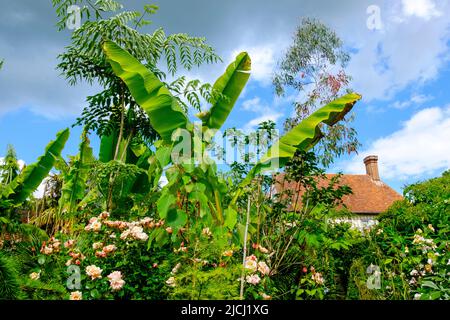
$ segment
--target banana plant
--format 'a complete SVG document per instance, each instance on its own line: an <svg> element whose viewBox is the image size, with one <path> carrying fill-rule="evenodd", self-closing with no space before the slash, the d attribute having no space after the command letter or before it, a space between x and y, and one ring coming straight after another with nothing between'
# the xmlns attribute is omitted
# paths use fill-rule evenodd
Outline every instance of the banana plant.
<svg viewBox="0 0 450 320"><path fill-rule="evenodd" d="M161 141L156 144L157 148L156 153L147 159L150 163L149 172L156 173L153 178L155 182L161 175L163 168L170 164L170 156L173 145L172 137L176 130L185 129L193 134L194 126L165 85L150 71L135 58L116 44L110 41L106 41L103 46L107 59L116 75L124 81L136 101L148 115L151 124L161 137ZM212 88L213 96L210 109L197 115L202 121L202 131L220 129L228 117L235 103L246 84L250 75L251 61L249 55L245 52L241 52L227 68L225 72L214 84ZM208 173L215 172L215 169L204 165L203 172L208 174L209 180L205 185L204 193L208 194L211 204L205 205L202 197L202 208L206 208L212 212L220 223L224 223L222 204L222 197L217 187L222 185L216 175ZM173 206L175 202L173 197L164 195L163 189L163 196L158 203L160 208ZM162 217L166 217L166 210L159 210ZM207 141L201 141L202 148L206 147ZM164 189L167 193L170 185Z"/></svg>
<svg viewBox="0 0 450 320"><path fill-rule="evenodd" d="M138 176L129 179L122 188L122 195L126 195L130 193L140 193L142 194L148 192L153 184L149 184L149 177L148 172L144 172L149 170L150 165L149 163L149 159L154 153L143 143L137 143L132 141L131 136L119 142L117 133L114 131L108 135L101 136L99 155L99 161L103 163L107 163L114 160L114 156L118 143L119 145L119 158L123 163L135 165L144 171Z"/></svg>
<svg viewBox="0 0 450 320"><path fill-rule="evenodd" d="M70 133L68 128L57 133L56 138L47 145L44 155L38 158L37 162L26 167L10 184L6 185L0 197L5 200L9 200L14 204L19 204L24 202L38 187L47 176L54 165L58 157L60 156Z"/></svg>
<svg viewBox="0 0 450 320"><path fill-rule="evenodd" d="M214 129L218 130L222 127L229 115L234 105L246 84L250 76L251 62L249 55L245 52L241 52L236 58L234 62L229 65L223 75L217 79L213 86L213 92L217 92L222 93L213 99L211 108L205 112L197 114L197 117L201 119L205 128Z"/></svg>
<svg viewBox="0 0 450 320"><path fill-rule="evenodd" d="M112 131L109 135L105 135L101 136L100 141L99 157L99 161L106 163L114 159L114 151L115 151L118 138L118 135L116 131Z"/></svg>
<svg viewBox="0 0 450 320"><path fill-rule="evenodd" d="M192 129L192 124L185 113L165 85L150 71L134 57L112 41L105 41L103 48L109 62L115 74L122 79L127 86L136 101L148 115L152 126L159 134L164 142L171 145L173 132L178 129ZM250 75L251 61L249 55L245 52L241 52L227 68L224 74L213 84L213 90L216 94L210 109L197 115L202 121L205 128L219 130L226 120L236 101L246 84Z"/></svg>
<svg viewBox="0 0 450 320"><path fill-rule="evenodd" d="M209 172L207 185L211 188L205 188L196 185L203 194L208 194L207 198L214 206L209 206L210 211L216 214L217 220L231 229L235 226L237 217L235 205L237 199L247 185L251 183L256 175L273 167L274 162L282 166L293 157L297 150L307 150L313 147L323 136L319 126L323 124L332 126L346 115L361 96L353 92L337 99L316 111L275 143L254 167L240 185L227 210L222 209L222 200L217 187L221 185L219 180L210 177L215 176L213 168L207 166L204 171ZM172 134L178 129L186 129L192 132L193 126L170 92L158 78L148 70L136 59L127 52L112 42L106 41L103 46L107 59L116 75L122 79L139 105L147 112L152 125L162 138L162 143L155 154L162 167L168 165L170 161L166 155L170 153ZM220 129L225 122L250 75L250 57L244 52L237 56L236 60L229 65L225 73L214 84L213 89L220 92L223 96L214 100L210 109L197 115L202 121L202 129ZM168 214L170 206L174 205L177 201L171 194L164 192L158 203L158 209L164 217ZM171 173L171 179L176 182L183 180L191 188L188 177L181 176L177 173ZM188 173L194 169L184 166L183 171ZM179 222L179 217L175 216L174 220ZM174 183L169 183L169 187Z"/></svg>
<svg viewBox="0 0 450 320"><path fill-rule="evenodd" d="M64 175L61 196L59 203L59 210L60 214L71 213L75 212L78 207L78 203L85 197L86 188L86 184L88 177L88 171L95 160L88 136L86 131L83 131L79 148L79 153L77 156L73 157L71 165L68 170Z"/></svg>
<svg viewBox="0 0 450 320"><path fill-rule="evenodd" d="M187 117L181 107L177 104L175 99L170 92L159 79L135 58L125 50L109 40L103 44L103 48L109 62L115 74L123 80L127 86L136 102L146 111L149 116L151 124L160 135L163 141L171 142L172 132L178 128L186 128L188 121Z"/></svg>

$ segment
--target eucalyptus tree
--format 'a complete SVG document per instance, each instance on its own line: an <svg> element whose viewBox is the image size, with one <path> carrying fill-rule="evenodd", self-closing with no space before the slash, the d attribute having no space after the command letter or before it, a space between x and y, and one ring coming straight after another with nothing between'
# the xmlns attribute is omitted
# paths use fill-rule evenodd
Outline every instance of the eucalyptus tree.
<svg viewBox="0 0 450 320"><path fill-rule="evenodd" d="M350 59L350 55L345 49L342 41L336 33L327 26L315 19L305 18L298 27L293 38L293 42L279 63L277 72L273 75L273 82L277 96L290 95L298 97L292 102L296 113L291 117L287 118L285 122L285 129L290 130L321 106L334 100L349 90L349 82L352 78L346 73L345 69ZM328 166L334 158L346 153L355 152L360 145L357 138L356 131L351 123L355 115L351 115L333 127L322 127L326 134L314 150L319 154L319 159L324 166Z"/></svg>

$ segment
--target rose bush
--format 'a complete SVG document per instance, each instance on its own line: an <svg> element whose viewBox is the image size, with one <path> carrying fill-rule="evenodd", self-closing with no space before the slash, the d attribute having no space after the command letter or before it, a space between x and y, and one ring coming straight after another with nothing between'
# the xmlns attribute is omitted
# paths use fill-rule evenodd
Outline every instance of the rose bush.
<svg viewBox="0 0 450 320"><path fill-rule="evenodd" d="M91 217L81 233L75 238L67 238L62 245L62 240L53 237L42 245L38 259L46 258L47 263L55 263L64 264L67 268L73 265L78 266L80 271L81 288L67 293L67 298L78 300L82 299L107 299L120 298L135 299L162 298L161 293L165 287L164 274L169 271L171 254L170 249L166 248L159 248L156 253L147 248L148 234L158 229L166 233L163 221L156 221L150 217L131 222L109 219L109 213L103 212L95 217ZM68 236L60 234L61 239ZM66 279L71 275L66 274Z"/></svg>

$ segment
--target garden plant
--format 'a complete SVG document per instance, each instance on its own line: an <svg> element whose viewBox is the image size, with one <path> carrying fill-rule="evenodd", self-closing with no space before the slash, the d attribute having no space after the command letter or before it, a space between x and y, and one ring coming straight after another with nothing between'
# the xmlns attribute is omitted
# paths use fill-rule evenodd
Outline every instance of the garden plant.
<svg viewBox="0 0 450 320"><path fill-rule="evenodd" d="M250 135L226 126L228 119L252 74L251 57L247 52L238 53L213 84L188 79L184 71L222 61L205 39L182 34L167 35L161 27L149 35L139 30L150 22L145 18L157 12L157 6L146 5L143 12L126 11L115 1L103 0L82 8L84 23L72 34L70 44L60 56L58 68L72 86L84 81L98 84L103 91L87 98L87 105L74 125L83 127L77 154L64 159L63 151L72 129L64 127L47 146L35 163L20 168L13 146L9 146L0 168L0 299L92 300L107 299L163 300L178 299L322 300L327 299L449 299L450 259L449 240L450 173L405 187L403 200L396 202L377 218L379 224L362 231L335 220L350 213L342 205L344 197L352 193L351 188L341 184L339 173L325 185L317 182L325 177L325 168L340 154L355 152L359 144L353 127L351 109L357 108L361 95L347 88L350 78L342 70L335 74L326 67L337 64L344 69L348 59L337 36L317 21L306 18L297 33L299 39L287 54L273 80L279 95L293 87L301 90L303 83L295 83L295 73L301 69L318 79L313 93L304 104L297 103L295 115L287 120L284 134L274 134L274 122L262 122L257 132ZM256 153L247 153L224 170L211 153L220 149L216 137L232 140L234 146L248 147L253 144ZM67 17L67 7L85 1L52 0L63 30ZM275 192L274 186L280 174L305 190ZM323 58L315 68L296 58L298 53ZM43 198L35 198L32 193L41 185L45 186ZM98 154L91 145L91 136L97 136L100 141ZM316 46L307 35L316 33L321 46Z"/></svg>

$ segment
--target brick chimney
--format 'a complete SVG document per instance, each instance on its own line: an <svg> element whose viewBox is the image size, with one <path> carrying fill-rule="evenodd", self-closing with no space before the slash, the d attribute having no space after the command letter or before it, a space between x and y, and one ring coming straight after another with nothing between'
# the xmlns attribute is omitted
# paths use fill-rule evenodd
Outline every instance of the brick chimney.
<svg viewBox="0 0 450 320"><path fill-rule="evenodd" d="M380 179L378 169L378 156L374 155L370 155L366 157L363 159L366 169L366 174L370 176L374 181L380 181Z"/></svg>

